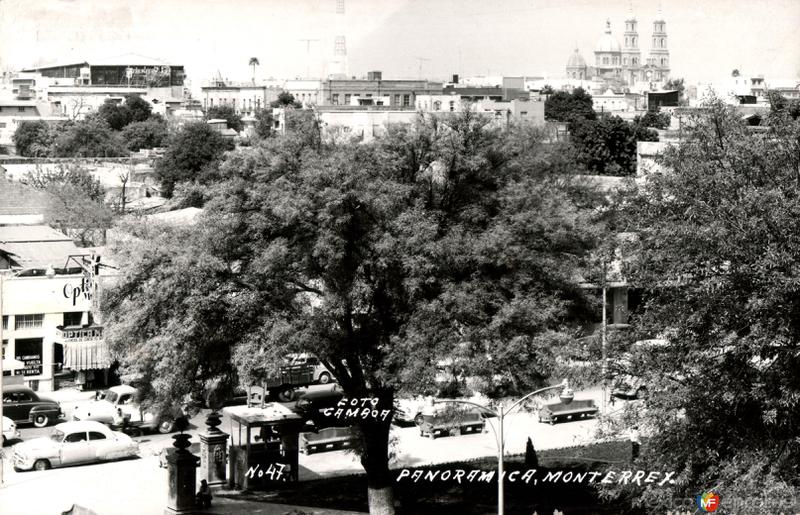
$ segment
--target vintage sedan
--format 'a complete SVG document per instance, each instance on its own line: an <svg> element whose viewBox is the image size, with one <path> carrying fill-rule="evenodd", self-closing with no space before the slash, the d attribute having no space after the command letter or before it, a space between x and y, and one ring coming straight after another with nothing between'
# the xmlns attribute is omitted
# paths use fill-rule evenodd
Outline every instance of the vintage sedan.
<svg viewBox="0 0 800 515"><path fill-rule="evenodd" d="M56 402L39 395L28 387L17 385L3 386L3 414L17 423L31 423L40 428L57 421L62 415L60 405Z"/></svg>
<svg viewBox="0 0 800 515"><path fill-rule="evenodd" d="M138 456L139 452L138 443L132 440L128 435L110 430L107 426L95 421L63 422L53 428L50 436L25 441L14 446L13 465L15 470L46 470L52 467L57 467L119 459Z"/></svg>
<svg viewBox="0 0 800 515"><path fill-rule="evenodd" d="M2 442L3 446L9 441L19 439L20 435L15 423L10 419L4 416L2 419Z"/></svg>
<svg viewBox="0 0 800 515"><path fill-rule="evenodd" d="M165 434L172 432L174 428L175 419L185 414L177 411L169 416L159 417L152 413L142 410L136 402L138 390L130 385L118 385L101 392L95 401L74 406L71 418L75 421L97 421L115 428L133 428L139 430L156 430Z"/></svg>

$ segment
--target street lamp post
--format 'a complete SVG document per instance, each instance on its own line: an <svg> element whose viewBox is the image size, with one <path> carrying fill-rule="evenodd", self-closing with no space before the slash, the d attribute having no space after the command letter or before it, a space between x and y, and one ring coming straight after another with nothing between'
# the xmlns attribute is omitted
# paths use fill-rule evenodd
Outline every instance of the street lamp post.
<svg viewBox="0 0 800 515"><path fill-rule="evenodd" d="M440 400L435 400L433 404L442 403L453 403L470 405L481 409L490 413L498 418L498 422L499 430L495 430L493 426L490 424L495 435L498 449L498 515L504 515L504 454L505 450L504 437L504 420L505 416L521 405L522 402L529 398L542 392L558 388L562 389L560 399L565 403L571 402L574 396L573 392L568 386L568 381L565 379L562 383L546 387L529 393L517 400L506 410L501 403L497 411L480 404L469 401L444 399Z"/></svg>

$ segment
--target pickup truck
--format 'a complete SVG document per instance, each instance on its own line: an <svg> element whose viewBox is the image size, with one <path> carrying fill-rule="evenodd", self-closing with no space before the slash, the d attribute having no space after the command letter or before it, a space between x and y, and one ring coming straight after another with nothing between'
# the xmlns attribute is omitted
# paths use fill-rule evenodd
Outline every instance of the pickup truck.
<svg viewBox="0 0 800 515"><path fill-rule="evenodd" d="M116 429L157 430L163 434L171 433L174 428L175 418L180 415L159 417L149 412L144 412L136 402L137 389L128 385L121 385L112 387L100 393L97 399L88 403L76 406L73 411L72 419L76 421L97 421Z"/></svg>

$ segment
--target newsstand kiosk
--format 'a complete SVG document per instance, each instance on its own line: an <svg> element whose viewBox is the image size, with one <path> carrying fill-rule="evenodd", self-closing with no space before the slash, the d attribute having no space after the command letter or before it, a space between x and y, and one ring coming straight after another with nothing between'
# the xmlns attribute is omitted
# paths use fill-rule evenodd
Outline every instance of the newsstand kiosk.
<svg viewBox="0 0 800 515"><path fill-rule="evenodd" d="M288 483L298 481L298 435L303 426L303 418L279 403L267 403L260 407L236 406L223 408L223 413L231 419L231 440L228 483L229 488L247 490L272 490Z"/></svg>

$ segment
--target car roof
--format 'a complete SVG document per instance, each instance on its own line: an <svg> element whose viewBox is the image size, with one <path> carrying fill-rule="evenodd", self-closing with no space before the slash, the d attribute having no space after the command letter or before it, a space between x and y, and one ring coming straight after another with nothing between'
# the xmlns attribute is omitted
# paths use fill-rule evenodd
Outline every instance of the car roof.
<svg viewBox="0 0 800 515"><path fill-rule="evenodd" d="M68 433L80 431L97 431L105 433L112 432L108 427L101 423L96 421L71 421L58 424L53 427L65 433Z"/></svg>
<svg viewBox="0 0 800 515"><path fill-rule="evenodd" d="M137 389L129 385L117 385L119 386L114 386L107 389L115 393L120 394L135 393Z"/></svg>
<svg viewBox="0 0 800 515"><path fill-rule="evenodd" d="M17 392L21 391L28 392L32 392L34 391L30 388L26 386L22 385L4 385L2 389L4 393L9 392Z"/></svg>

